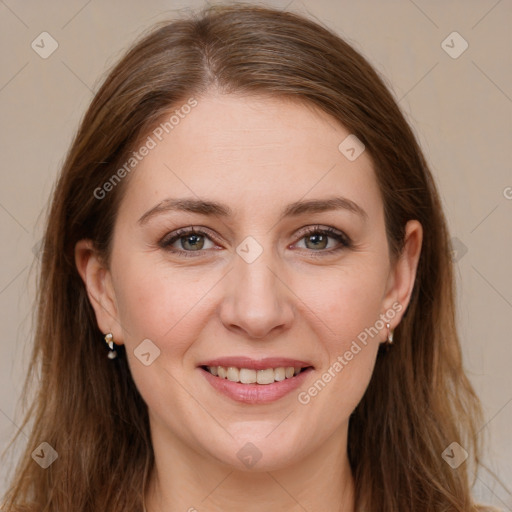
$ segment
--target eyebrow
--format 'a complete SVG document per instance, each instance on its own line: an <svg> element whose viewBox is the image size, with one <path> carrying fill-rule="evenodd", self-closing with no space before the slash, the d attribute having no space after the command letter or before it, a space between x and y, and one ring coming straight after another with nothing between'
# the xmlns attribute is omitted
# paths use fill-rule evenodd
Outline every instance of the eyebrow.
<svg viewBox="0 0 512 512"><path fill-rule="evenodd" d="M146 223L153 217L161 213L172 211L180 211L199 214L207 216L213 216L225 218L234 216L232 209L226 205L217 202L192 198L185 198L177 199L169 198L162 201L142 215L138 221L141 225ZM308 213L317 213L336 210L345 210L357 215L365 221L369 218L365 210L356 203L349 199L344 197L331 197L324 199L315 199L303 201L297 201L286 206L281 215L279 220L289 217L293 217Z"/></svg>

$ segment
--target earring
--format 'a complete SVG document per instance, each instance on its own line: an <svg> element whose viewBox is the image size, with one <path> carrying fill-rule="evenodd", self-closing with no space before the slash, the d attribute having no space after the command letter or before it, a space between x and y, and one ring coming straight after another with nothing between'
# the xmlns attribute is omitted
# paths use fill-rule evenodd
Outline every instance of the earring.
<svg viewBox="0 0 512 512"><path fill-rule="evenodd" d="M105 335L105 341L111 350L108 353L108 358L111 359L115 359L117 356L117 351L114 350L113 335L112 333L109 333Z"/></svg>
<svg viewBox="0 0 512 512"><path fill-rule="evenodd" d="M393 340L394 330L391 330L390 328L390 324L386 322L386 326L388 330L388 334L387 339L385 345L388 346L392 345L393 344Z"/></svg>

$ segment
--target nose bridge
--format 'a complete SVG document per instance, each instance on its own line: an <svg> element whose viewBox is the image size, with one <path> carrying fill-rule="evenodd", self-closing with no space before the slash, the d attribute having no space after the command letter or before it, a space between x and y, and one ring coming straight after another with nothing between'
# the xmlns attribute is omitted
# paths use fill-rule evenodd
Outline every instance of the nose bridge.
<svg viewBox="0 0 512 512"><path fill-rule="evenodd" d="M259 249L250 239L247 246L242 243L237 249L233 269L228 275L230 285L221 308L221 319L227 328L234 329L242 329L247 337L261 338L277 327L284 327L289 324L293 315L289 297L276 269L280 267L278 260L271 248ZM255 252L261 252L254 260Z"/></svg>

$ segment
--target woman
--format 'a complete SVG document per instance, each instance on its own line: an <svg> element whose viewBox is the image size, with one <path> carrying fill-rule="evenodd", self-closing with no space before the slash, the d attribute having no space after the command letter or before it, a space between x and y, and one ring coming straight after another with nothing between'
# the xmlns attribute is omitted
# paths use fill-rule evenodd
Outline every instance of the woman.
<svg viewBox="0 0 512 512"><path fill-rule="evenodd" d="M258 7L234 6L209 8L198 16L163 24L137 43L110 73L91 104L68 155L56 188L47 225L40 278L38 319L31 373L41 368L39 395L25 421L34 420L30 442L7 494L3 510L88 511L218 511L222 510L465 511L487 510L473 502L469 486L479 463L480 404L463 370L455 323L453 275L447 229L436 187L417 142L389 92L367 61L334 33L296 14Z"/></svg>

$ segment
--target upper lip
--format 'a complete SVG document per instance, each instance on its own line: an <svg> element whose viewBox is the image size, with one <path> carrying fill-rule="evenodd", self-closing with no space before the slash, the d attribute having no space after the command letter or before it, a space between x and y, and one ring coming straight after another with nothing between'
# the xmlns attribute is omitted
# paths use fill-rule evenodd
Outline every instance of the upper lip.
<svg viewBox="0 0 512 512"><path fill-rule="evenodd" d="M313 366L311 363L296 359L277 357L271 357L259 359L252 359L248 357L240 356L235 356L233 357L224 357L208 360L200 363L198 366L207 366L212 367L216 366L229 367L244 368L258 370L262 370L271 368L288 367L299 367L303 368Z"/></svg>

